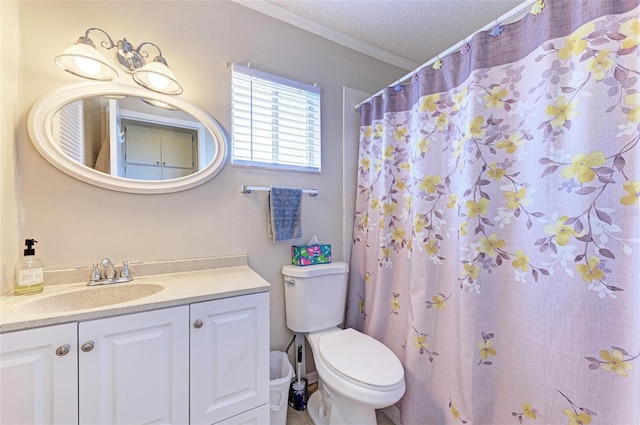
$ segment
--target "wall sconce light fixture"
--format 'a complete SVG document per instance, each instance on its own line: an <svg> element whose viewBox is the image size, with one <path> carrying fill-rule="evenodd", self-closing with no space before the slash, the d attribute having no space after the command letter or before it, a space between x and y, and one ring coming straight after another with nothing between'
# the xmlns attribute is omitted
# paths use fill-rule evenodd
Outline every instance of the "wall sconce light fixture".
<svg viewBox="0 0 640 425"><path fill-rule="evenodd" d="M102 41L100 45L107 50L115 49L115 61L124 71L132 75L133 80L141 86L156 92L171 95L178 95L182 93L183 89L170 69L160 49L156 44L149 42L143 42L136 48L124 38L115 44L109 34L99 28L89 28L77 41L62 54L55 58L55 62L59 67L68 72L85 78L102 81L115 79L118 73L107 61L103 55L98 51L94 43L88 36L91 31L100 31L107 37L108 41ZM158 55L151 61L147 61L149 54L141 49L147 45L155 47L158 51Z"/></svg>

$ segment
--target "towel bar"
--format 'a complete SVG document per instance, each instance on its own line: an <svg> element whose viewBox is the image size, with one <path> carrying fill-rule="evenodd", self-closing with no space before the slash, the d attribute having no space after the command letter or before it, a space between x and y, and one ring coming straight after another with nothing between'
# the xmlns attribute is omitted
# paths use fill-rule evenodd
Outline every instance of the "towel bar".
<svg viewBox="0 0 640 425"><path fill-rule="evenodd" d="M270 191L270 187L260 186L243 185L241 191L243 193L250 193L253 191ZM313 197L318 196L320 190L316 189L302 189L303 193L309 194L309 195Z"/></svg>

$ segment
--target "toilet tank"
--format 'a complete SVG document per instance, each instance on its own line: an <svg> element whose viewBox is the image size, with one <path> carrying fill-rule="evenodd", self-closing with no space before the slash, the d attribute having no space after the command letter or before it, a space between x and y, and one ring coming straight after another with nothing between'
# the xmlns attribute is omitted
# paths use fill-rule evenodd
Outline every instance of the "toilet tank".
<svg viewBox="0 0 640 425"><path fill-rule="evenodd" d="M294 332L312 332L337 326L343 322L345 313L348 277L348 265L344 262L332 262L332 263L303 266L287 265L282 267L282 273L284 277L286 316L287 327Z"/></svg>

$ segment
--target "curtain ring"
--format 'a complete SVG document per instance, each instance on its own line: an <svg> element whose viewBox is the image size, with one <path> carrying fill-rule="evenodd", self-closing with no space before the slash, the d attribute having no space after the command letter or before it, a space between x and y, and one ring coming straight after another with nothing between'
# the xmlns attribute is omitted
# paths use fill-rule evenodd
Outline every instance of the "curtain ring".
<svg viewBox="0 0 640 425"><path fill-rule="evenodd" d="M469 54L471 47L470 45L465 38L463 41L463 45L460 50L460 54L463 56Z"/></svg>
<svg viewBox="0 0 640 425"><path fill-rule="evenodd" d="M496 21L496 23L489 34L492 38L495 38L501 35L504 29L505 28Z"/></svg>
<svg viewBox="0 0 640 425"><path fill-rule="evenodd" d="M438 70L441 69L443 64L441 58L440 60L438 55L436 58L436 60L433 65L433 69L434 69Z"/></svg>

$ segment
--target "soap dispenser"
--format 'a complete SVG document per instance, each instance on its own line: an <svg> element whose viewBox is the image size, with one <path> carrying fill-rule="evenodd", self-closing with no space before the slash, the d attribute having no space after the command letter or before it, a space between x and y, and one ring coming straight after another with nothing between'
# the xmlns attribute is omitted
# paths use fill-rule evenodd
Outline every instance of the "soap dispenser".
<svg viewBox="0 0 640 425"><path fill-rule="evenodd" d="M26 250L24 248L24 258L16 264L14 278L14 293L17 295L27 295L36 294L42 292L44 287L44 266L42 261L35 257L35 250L32 246L38 242L33 239L25 239Z"/></svg>

